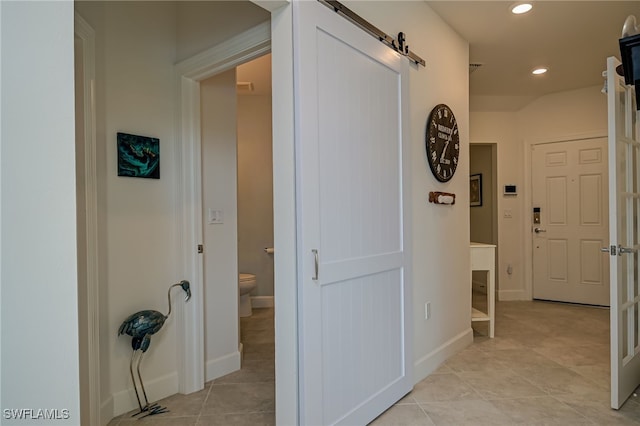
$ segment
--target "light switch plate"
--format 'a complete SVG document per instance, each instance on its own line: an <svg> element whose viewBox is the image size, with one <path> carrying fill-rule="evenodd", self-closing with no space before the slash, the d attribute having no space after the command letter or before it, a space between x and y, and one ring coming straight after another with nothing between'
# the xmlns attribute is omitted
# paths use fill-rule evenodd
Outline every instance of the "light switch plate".
<svg viewBox="0 0 640 426"><path fill-rule="evenodd" d="M223 217L223 210L208 209L208 223L211 224L221 224L224 222Z"/></svg>

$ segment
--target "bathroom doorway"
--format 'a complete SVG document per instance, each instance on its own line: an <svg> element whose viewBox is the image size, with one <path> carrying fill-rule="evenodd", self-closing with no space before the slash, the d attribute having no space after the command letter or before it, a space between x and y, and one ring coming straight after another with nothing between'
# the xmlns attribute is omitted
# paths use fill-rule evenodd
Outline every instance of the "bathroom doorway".
<svg viewBox="0 0 640 426"><path fill-rule="evenodd" d="M238 199L238 267L240 273L249 274L256 276L255 288L250 292L253 308L266 308L273 307L274 272L273 255L273 182L272 139L271 54L268 54L236 67L237 107L237 177Z"/></svg>
<svg viewBox="0 0 640 426"><path fill-rule="evenodd" d="M249 372L261 369L260 379L263 383L269 372L273 384L274 374L273 290L274 286L273 247L273 192L271 92L271 55L267 54L200 81L201 115L202 206L204 296L205 380L227 385L238 378L245 386L250 379L240 366L248 367ZM246 283L239 283L239 277L251 277L252 285L247 295L241 295ZM256 351L260 353L260 363L255 359ZM274 395L273 386L265 393ZM238 300L237 304L230 304L229 300ZM246 340L250 341L250 347L244 344Z"/></svg>

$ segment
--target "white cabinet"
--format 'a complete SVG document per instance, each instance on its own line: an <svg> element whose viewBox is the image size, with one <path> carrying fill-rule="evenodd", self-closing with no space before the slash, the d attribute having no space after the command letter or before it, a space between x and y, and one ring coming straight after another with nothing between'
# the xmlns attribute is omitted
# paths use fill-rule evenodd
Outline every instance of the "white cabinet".
<svg viewBox="0 0 640 426"><path fill-rule="evenodd" d="M470 242L471 260L471 271L486 271L487 275L487 312L483 312L475 308L471 307L472 313L472 322L481 321L489 321L489 337L494 338L495 318L495 250L496 246L491 244L478 243Z"/></svg>

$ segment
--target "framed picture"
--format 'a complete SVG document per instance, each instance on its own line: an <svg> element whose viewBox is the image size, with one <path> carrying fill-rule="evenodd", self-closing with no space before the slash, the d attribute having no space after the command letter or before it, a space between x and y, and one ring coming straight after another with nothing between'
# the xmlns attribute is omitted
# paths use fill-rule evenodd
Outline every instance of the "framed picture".
<svg viewBox="0 0 640 426"><path fill-rule="evenodd" d="M136 177L156 179L160 179L160 166L159 139L155 138L118 132L117 137L118 167L118 176Z"/></svg>
<svg viewBox="0 0 640 426"><path fill-rule="evenodd" d="M473 207L482 206L482 174L475 174L470 176L470 206Z"/></svg>

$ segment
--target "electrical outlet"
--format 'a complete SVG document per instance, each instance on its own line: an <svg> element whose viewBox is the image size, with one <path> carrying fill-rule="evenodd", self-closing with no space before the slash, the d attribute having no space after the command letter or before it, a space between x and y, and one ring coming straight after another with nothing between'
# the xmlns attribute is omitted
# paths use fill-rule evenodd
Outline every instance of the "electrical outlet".
<svg viewBox="0 0 640 426"><path fill-rule="evenodd" d="M425 320L426 320L430 319L431 313L431 311L430 302L426 302L425 305Z"/></svg>

